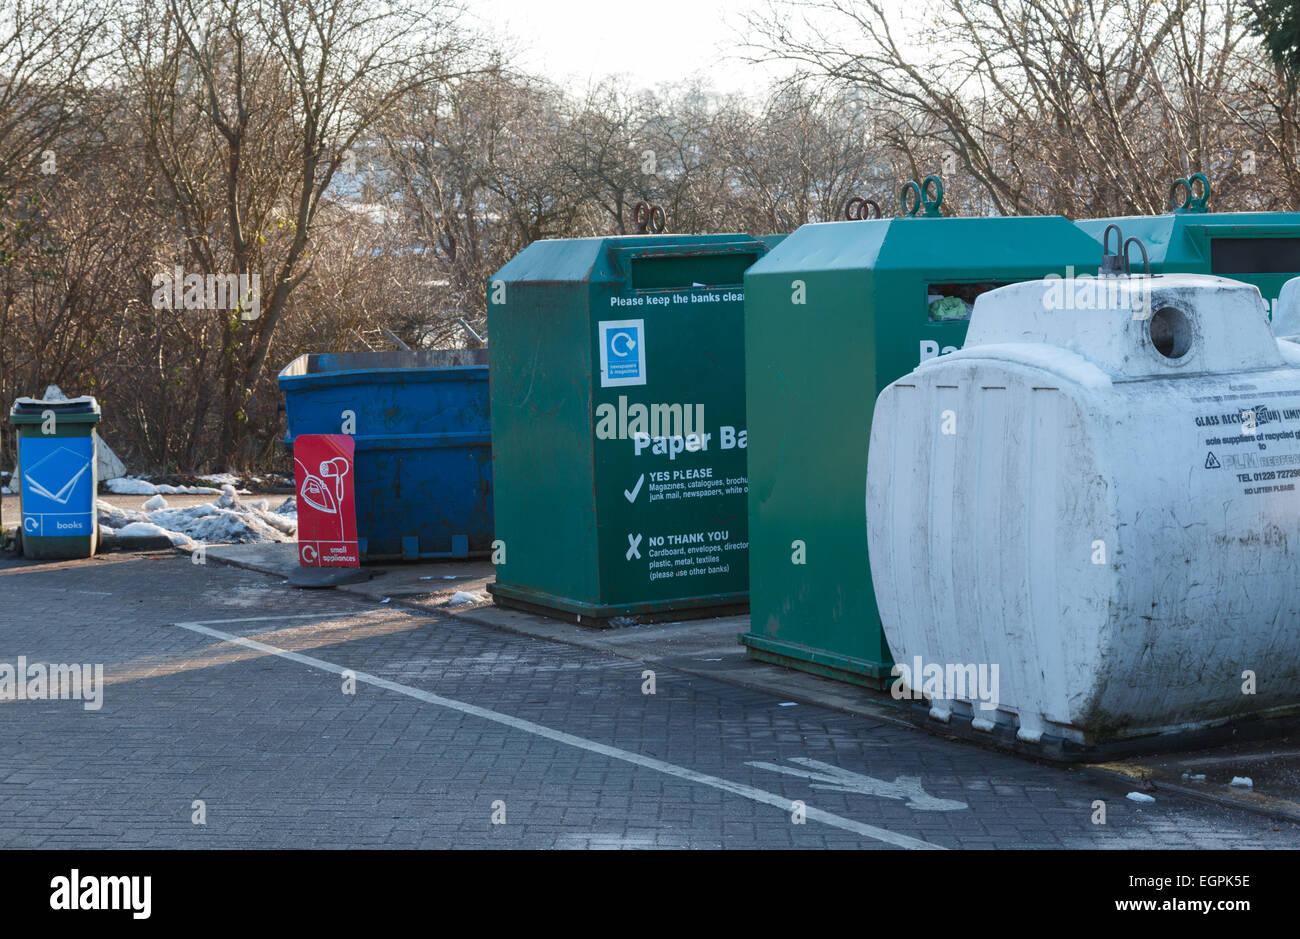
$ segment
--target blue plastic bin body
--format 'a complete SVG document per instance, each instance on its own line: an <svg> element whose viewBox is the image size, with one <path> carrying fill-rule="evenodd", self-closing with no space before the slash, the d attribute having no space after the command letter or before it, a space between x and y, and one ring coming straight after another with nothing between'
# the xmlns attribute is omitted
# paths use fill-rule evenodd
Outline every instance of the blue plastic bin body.
<svg viewBox="0 0 1300 939"><path fill-rule="evenodd" d="M282 370L278 379L287 407L288 445L300 434L334 434L347 432L349 421L355 437L355 505L360 554L363 561L474 557L490 555L493 536L492 458L490 438L489 382L486 350L431 350L423 351L301 355Z"/></svg>

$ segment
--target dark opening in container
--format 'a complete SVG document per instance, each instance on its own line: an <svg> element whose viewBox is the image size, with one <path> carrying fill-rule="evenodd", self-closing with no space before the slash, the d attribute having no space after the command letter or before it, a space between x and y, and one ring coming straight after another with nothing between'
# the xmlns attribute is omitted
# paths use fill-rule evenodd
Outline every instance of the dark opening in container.
<svg viewBox="0 0 1300 939"><path fill-rule="evenodd" d="M1269 238L1215 238L1211 240L1211 273L1225 276L1234 274L1287 273L1300 271L1300 238L1273 237Z"/></svg>
<svg viewBox="0 0 1300 939"><path fill-rule="evenodd" d="M1191 325L1185 314L1173 307L1163 307L1153 314L1149 323L1149 336L1156 351L1166 358L1177 359L1185 355L1190 347L1192 336Z"/></svg>

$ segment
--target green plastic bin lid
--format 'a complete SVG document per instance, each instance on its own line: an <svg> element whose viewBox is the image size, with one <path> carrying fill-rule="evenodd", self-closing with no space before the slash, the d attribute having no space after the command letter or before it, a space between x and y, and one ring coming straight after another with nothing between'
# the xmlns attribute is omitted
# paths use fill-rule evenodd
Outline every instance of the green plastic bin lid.
<svg viewBox="0 0 1300 939"><path fill-rule="evenodd" d="M16 424L41 423L45 412L53 410L57 419L72 422L97 422L100 418L100 408L96 399L92 396L81 396L74 398L44 398L20 397L14 401L10 413L11 421Z"/></svg>

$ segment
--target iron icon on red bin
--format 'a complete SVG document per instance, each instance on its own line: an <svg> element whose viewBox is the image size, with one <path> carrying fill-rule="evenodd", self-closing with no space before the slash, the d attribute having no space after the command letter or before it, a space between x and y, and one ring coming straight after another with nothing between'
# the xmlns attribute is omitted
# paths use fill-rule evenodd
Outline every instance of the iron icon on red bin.
<svg viewBox="0 0 1300 939"><path fill-rule="evenodd" d="M299 435L294 440L295 483L297 492L299 557L301 567L360 566L355 516L353 464L355 441L350 435L328 434L324 435Z"/></svg>

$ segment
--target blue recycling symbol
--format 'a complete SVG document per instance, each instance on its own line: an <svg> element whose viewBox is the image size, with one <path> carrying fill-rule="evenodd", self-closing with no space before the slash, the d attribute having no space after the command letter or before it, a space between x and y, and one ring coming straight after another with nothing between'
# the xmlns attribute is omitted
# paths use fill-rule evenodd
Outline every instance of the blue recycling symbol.
<svg viewBox="0 0 1300 939"><path fill-rule="evenodd" d="M641 358L636 351L639 344L640 332L639 327L631 324L620 328L606 331L605 337L608 344L607 361L607 376L612 379L640 378L640 364Z"/></svg>

